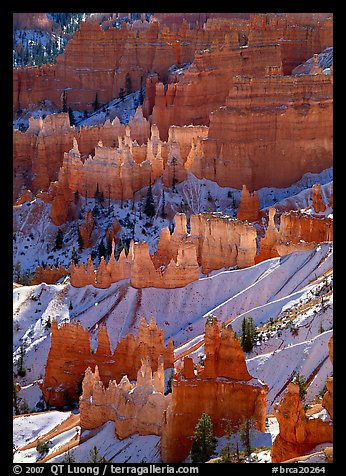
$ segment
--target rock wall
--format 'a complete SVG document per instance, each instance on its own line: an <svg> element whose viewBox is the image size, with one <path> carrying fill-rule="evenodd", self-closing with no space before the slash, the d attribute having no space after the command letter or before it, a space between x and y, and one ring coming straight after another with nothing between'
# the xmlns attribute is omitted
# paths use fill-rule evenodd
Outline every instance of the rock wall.
<svg viewBox="0 0 346 476"><path fill-rule="evenodd" d="M213 270L225 267L236 266L239 268L245 268L253 265L255 261L256 249L256 239L257 233L255 228L250 224L215 213L205 213L195 215L190 217L190 233L192 237L197 237L198 248L197 255L198 262L202 268L202 272L206 274Z"/></svg>
<svg viewBox="0 0 346 476"><path fill-rule="evenodd" d="M170 399L164 396L163 391L164 368L162 361L158 366L157 371L153 373L148 358L142 360L142 365L138 371L136 384L131 384L126 375L117 384L116 380L110 380L106 389L100 378L97 365L93 374L89 366L85 373L82 386L83 392L79 400L80 416L80 422L82 431L96 428L109 421L114 421L116 437L123 439L135 433L142 435L152 434L160 435L162 415L167 406Z"/></svg>
<svg viewBox="0 0 346 476"><path fill-rule="evenodd" d="M292 210L292 211L281 214L280 225L280 242L291 242L295 244L299 243L301 241L319 243L326 241L333 241L333 219L328 217L320 216L320 217L305 213L301 211Z"/></svg>
<svg viewBox="0 0 346 476"><path fill-rule="evenodd" d="M57 57L56 64L37 67L15 68L13 76L13 110L31 107L43 100L49 100L57 107L62 107L64 94L67 107L79 110L92 110L96 95L99 103L103 104L117 97L121 88L126 91L139 89L147 74L158 73L163 81L167 80L169 67L174 64L182 64L192 61L195 50L206 48L211 45L212 39L217 38L221 40L225 32L216 26L206 29L200 27L189 29L185 23L176 33L164 26L160 28L157 21L143 23L141 28L123 22L120 29L112 27L105 31L95 21L82 22L80 28L68 43L63 53Z"/></svg>
<svg viewBox="0 0 346 476"><path fill-rule="evenodd" d="M221 185L240 189L245 184L248 190L257 190L265 186L286 187L298 180L304 173L311 172L318 173L332 165L332 139L333 135L332 112L332 75L318 74L294 76L285 76L270 68L264 76L239 76L233 80L225 106L219 108L210 115L210 120L208 138L199 141L189 162L191 172L199 178L207 178Z"/></svg>
<svg viewBox="0 0 346 476"><path fill-rule="evenodd" d="M265 14L251 14L248 25L248 38L249 44L262 44L274 42L280 45L281 50L283 70L284 74L291 74L293 68L312 56L315 53L320 51L333 44L333 13L289 13L283 14L263 13Z"/></svg>
<svg viewBox="0 0 346 476"><path fill-rule="evenodd" d="M59 168L63 165L64 153L68 152L75 147L74 138L78 141L78 151L83 159L94 152L96 147L100 142L107 147L118 147L119 137L130 136L140 144L147 143L150 136L150 124L143 116L141 107L139 107L128 126L122 125L117 117L111 122L107 120L103 125L93 126L81 126L79 131L70 126L68 113L52 114L47 116L43 119L30 117L28 129L24 132L14 130L13 137L13 154L14 198L17 198L19 194L24 188L28 188L36 194L39 190L48 190L50 182L58 180Z"/></svg>
<svg viewBox="0 0 346 476"><path fill-rule="evenodd" d="M159 177L163 177L163 181L166 187L172 187L174 177L175 182L180 182L186 178L187 171L185 165L194 142L199 137L207 137L207 127L185 127L171 126L167 142L161 141L156 125L151 126L150 138L145 138L148 131L147 122L144 118L138 120L139 115L132 124L132 129L126 125L124 136L114 136L116 130L112 130L113 125L107 124L102 128L81 129L79 138L73 138L73 147L63 154L63 161L58 178L59 183L64 184L74 193L77 189L82 196L93 196L97 188L107 198L118 200L132 199L135 192L148 185L150 179L155 180ZM85 151L93 142L85 139L89 137L106 137L108 146L100 139L94 149L94 157L83 154L78 140L82 143ZM142 134L138 123L145 125L145 133ZM140 145L134 137L139 140L140 135L145 142Z"/></svg>
<svg viewBox="0 0 346 476"><path fill-rule="evenodd" d="M29 118L29 128L24 132L13 130L13 164L14 188L13 193L15 199L23 188L28 188L36 194L40 190L48 190L49 184L57 179L59 169L62 163L63 153L72 147L74 128L70 127L69 117L67 113L49 115L42 119Z"/></svg>
<svg viewBox="0 0 346 476"><path fill-rule="evenodd" d="M238 340L230 327L220 330L216 321L206 323L205 334L205 350L206 356L203 369L195 375L193 370L192 359L187 357L184 361L184 369L172 381L172 394L171 401L164 413L161 443L161 458L164 463L175 463L183 461L191 450L192 438L196 424L203 412L208 413L213 421L215 434L222 437L228 421L232 421L236 426L244 418L254 417L257 423L257 428L261 431L265 431L266 401L267 386L250 376L247 370L243 351Z"/></svg>
<svg viewBox="0 0 346 476"><path fill-rule="evenodd" d="M95 221L92 215L92 211L91 213L90 211L85 214L84 218L84 222L80 225L79 230L80 235L82 240L82 248L90 248L93 244L92 239L91 241L91 236L95 226Z"/></svg>
<svg viewBox="0 0 346 476"><path fill-rule="evenodd" d="M158 371L158 357L162 356L163 368L173 368L173 344L171 338L165 348L164 342L163 331L158 329L155 323L152 319L149 324L142 317L139 327L137 336L129 334L118 342L114 352L111 351L109 337L105 326L101 327L98 333L98 346L96 352L91 352L89 331L77 323L64 324L59 327L55 320L51 325L51 345L46 366L46 373L42 387L44 398L47 404L60 407L71 401L77 400L86 367L98 365L100 377L105 386L109 381L114 379L118 381L126 374L130 380L136 379L138 371L141 367L143 358L149 357L149 364L153 371Z"/></svg>
<svg viewBox="0 0 346 476"><path fill-rule="evenodd" d="M129 279L132 287L137 288L153 287L158 288L174 288L183 287L198 279L199 266L205 274L219 268L234 266L241 268L251 266L255 263L256 247L256 229L248 223L210 213L204 213L190 217L190 233L187 232L187 220L185 214L176 214L175 219L175 228L172 236L167 227L162 230L156 253L150 256L148 244L131 242L128 254L123 249L117 262L114 256L114 248L108 263L102 258L99 266L95 271L90 256L86 265L71 264L69 269L71 276L71 285L75 287L82 287L88 284L101 288L107 288L113 283L123 279Z"/></svg>
<svg viewBox="0 0 346 476"><path fill-rule="evenodd" d="M169 126L173 124L180 125L188 124L201 125L209 125L210 119L209 115L215 110L224 104L232 82L232 78L237 75L263 75L268 64L281 67L280 47L276 45L257 46L239 47L238 37L227 34L221 47L215 40L210 49L196 52L192 65L179 76L177 82L171 83L166 86L161 82L156 83L155 100L152 115L152 122L157 124L162 138L167 140Z"/></svg>

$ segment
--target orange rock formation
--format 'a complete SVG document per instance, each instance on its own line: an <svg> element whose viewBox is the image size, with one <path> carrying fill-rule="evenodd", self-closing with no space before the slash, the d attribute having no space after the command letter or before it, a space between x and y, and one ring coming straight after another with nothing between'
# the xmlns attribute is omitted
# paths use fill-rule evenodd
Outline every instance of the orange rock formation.
<svg viewBox="0 0 346 476"><path fill-rule="evenodd" d="M94 229L95 223L94 219L91 212L90 211L85 214L84 221L80 226L79 229L83 244L83 248L88 248L92 246L91 236Z"/></svg>
<svg viewBox="0 0 346 476"><path fill-rule="evenodd" d="M161 443L161 460L166 463L176 463L184 460L190 452L195 425L203 412L209 413L213 422L215 434L221 436L224 432L227 421L233 421L236 425L244 418L255 417L257 424L257 428L261 431L265 431L266 401L267 386L250 376L247 370L243 351L238 340L230 327L222 329L220 335L220 329L216 321L206 323L205 334L205 357L204 369L195 375L192 369L191 358L184 358L184 368L172 382L172 398L164 414Z"/></svg>
<svg viewBox="0 0 346 476"><path fill-rule="evenodd" d="M196 52L194 60L191 66L185 70L184 74L180 75L177 82L169 83L166 88L162 82L156 83L155 100L152 115L152 122L157 124L162 138L167 141L168 127L173 124L179 125L190 124L209 125L210 115L216 109L224 104L229 92L233 77L237 75L256 75L265 73L265 67L269 64L281 68L281 58L279 45L254 46L240 47L237 34L226 33L222 46L215 40L210 49Z"/></svg>
<svg viewBox="0 0 346 476"><path fill-rule="evenodd" d="M333 427L331 421L325 421L319 418L308 417L304 411L304 407L299 395L299 384L289 383L287 392L281 401L279 406L276 410L276 414L280 428L280 432L274 440L271 452L272 463L283 462L293 457L306 454L312 450L319 444L333 441Z"/></svg>
<svg viewBox="0 0 346 476"><path fill-rule="evenodd" d="M272 463L282 462L290 459L310 452L319 444L333 442L333 377L328 377L326 383L326 392L322 401L322 405L317 406L327 409L330 419L324 419L320 418L312 411L305 412L303 404L299 394L300 390L299 385L291 382L288 386L287 392L275 410L279 425L280 431L274 440L271 452ZM329 356L333 364L333 335L328 342L329 352Z"/></svg>
<svg viewBox="0 0 346 476"><path fill-rule="evenodd" d="M213 270L225 267L236 266L239 268L245 268L253 265L255 261L256 249L256 229L250 224L216 213L205 213L195 215L190 217L190 231L191 237L197 237L198 248L197 257L198 262L202 268L202 272L206 274Z"/></svg>
<svg viewBox="0 0 346 476"><path fill-rule="evenodd" d="M98 366L101 380L106 386L110 379L120 380L126 374L130 380L136 379L137 373L141 366L143 358L149 357L149 364L153 371L157 371L159 357L162 356L164 369L173 367L173 344L171 338L165 348L164 343L163 331L158 329L153 319L147 324L146 320L142 317L138 330L138 335L129 334L118 342L114 352L111 351L109 337L105 326L101 327L98 333L98 346L96 352L92 353L90 346L90 336L88 330L77 324L64 324L59 327L55 320L51 325L51 344L46 367L46 373L42 387L42 391L47 404L55 406L63 406L69 400L75 401L78 397L78 392L84 373L88 366Z"/></svg>
<svg viewBox="0 0 346 476"><path fill-rule="evenodd" d="M204 274L220 268L234 266L241 268L251 266L255 263L256 247L256 229L247 223L216 214L204 213L190 217L190 234L187 233L187 222L185 214L176 214L175 219L176 225L172 236L167 227L162 230L156 254L150 256L148 243L137 243L131 242L128 254L123 249L117 262L114 256L114 249L107 264L104 257L95 271L90 256L86 265L82 264L78 265L72 263L69 269L71 276L71 284L75 287L82 287L89 284L102 288L107 288L113 283L123 279L130 279L130 284L136 288L154 287L159 288L175 288L182 287L198 279L198 270L200 265Z"/></svg>
<svg viewBox="0 0 346 476"><path fill-rule="evenodd" d="M166 408L170 399L164 396L164 368L162 360L157 366L157 371L153 373L150 365L149 358L142 359L142 365L138 371L136 384L131 384L126 375L117 384L116 380L110 380L106 389L101 381L97 365L94 374L88 366L82 384L83 392L79 401L81 431L97 428L108 421L115 421L115 432L118 438L123 439L135 433L142 435L153 434L160 436L162 415Z"/></svg>
<svg viewBox="0 0 346 476"><path fill-rule="evenodd" d="M37 266L34 275L32 279L32 284L34 285L39 284L43 282L49 284L55 284L57 280L58 280L67 275L68 275L68 270L62 265L58 268L54 266Z"/></svg>
<svg viewBox="0 0 346 476"><path fill-rule="evenodd" d="M292 211L281 214L280 225L280 241L285 242L299 243L301 240L308 242L320 243L324 241L333 241L333 220L330 218L316 216L299 211L292 210Z"/></svg>
<svg viewBox="0 0 346 476"><path fill-rule="evenodd" d="M274 207L270 207L268 212L269 216L267 228L264 237L260 239L260 250L255 259L256 263L260 262L267 259L288 254L297 251L302 251L314 248L319 243L326 241L333 241L333 219L322 214L328 208L323 199L320 184L316 184L312 187L311 194L311 206L301 210L292 210L282 213L280 217L280 224L279 231L276 227L274 220L276 210ZM327 205L332 208L332 199Z"/></svg>
<svg viewBox="0 0 346 476"><path fill-rule="evenodd" d="M189 29L185 22L177 32L172 32L165 26L161 29L157 21L142 24L141 28L123 23L121 29L111 27L105 31L95 22L90 21L81 23L81 28L74 34L73 39L69 41L63 54L59 55L55 64L36 67L17 68L14 70L13 111L29 107L45 99L49 100L57 107L61 107L64 95L67 107L80 110L91 109L97 95L98 103L103 104L117 97L121 88L126 91L139 89L147 74L158 73L163 82L167 80L169 67L174 64L183 64L192 61L195 49L202 49L210 46L214 38L222 41L225 28L230 29L231 24L221 29L216 25L206 29L200 27Z"/></svg>
<svg viewBox="0 0 346 476"><path fill-rule="evenodd" d="M260 207L259 200L256 190L252 193L249 192L245 185L243 185L240 201L238 209L237 216L238 220L246 220L250 222L257 221L260 217Z"/></svg>
<svg viewBox="0 0 346 476"><path fill-rule="evenodd" d="M190 162L190 170L194 175L216 181L219 185L238 188L245 184L248 190L256 190L265 186L283 187L291 185L307 172L320 172L332 165L332 139L333 135L332 118L332 76L323 74L294 76L284 76L278 71L267 71L267 75L257 76L237 76L233 80L225 106L219 108L210 115L208 138L200 141Z"/></svg>
<svg viewBox="0 0 346 476"><path fill-rule="evenodd" d="M13 149L14 199L18 196L19 192L24 188L28 188L36 194L40 190L47 190L51 181L53 181L57 179L59 169L62 163L63 153L72 147L73 133L74 128L70 127L69 117L67 113L46 115L45 119L30 117L29 122L29 128L24 132L13 130Z"/></svg>
<svg viewBox="0 0 346 476"><path fill-rule="evenodd" d="M274 207L269 207L268 212L268 222L264 237L260 239L260 250L258 254L255 259L256 263L272 258L279 256L277 248L280 239L279 236L279 231L276 227L274 220L275 215L276 211Z"/></svg>

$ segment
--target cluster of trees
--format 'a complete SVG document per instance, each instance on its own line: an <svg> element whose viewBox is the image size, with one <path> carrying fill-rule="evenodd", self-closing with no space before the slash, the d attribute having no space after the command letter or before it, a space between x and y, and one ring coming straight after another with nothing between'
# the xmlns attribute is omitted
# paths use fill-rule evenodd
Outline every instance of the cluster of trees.
<svg viewBox="0 0 346 476"><path fill-rule="evenodd" d="M225 428L226 444L220 451L219 462L224 463L243 463L248 455L252 453L251 441L252 435L255 428L255 422L254 418L245 418L239 423L229 422ZM191 460L195 463L204 463L212 458L216 453L217 440L214 434L213 424L211 418L207 413L203 413L195 426L194 436L190 454ZM240 451L238 441L232 441L232 437L238 430L243 449Z"/></svg>
<svg viewBox="0 0 346 476"><path fill-rule="evenodd" d="M14 37L13 56L13 66L40 66L43 64L52 64L56 62L56 58L64 49L67 42L63 37L56 35L51 35L47 33L43 36L43 32L37 32L36 36L33 39L29 40L25 31L20 34L20 39L17 45Z"/></svg>
<svg viewBox="0 0 346 476"><path fill-rule="evenodd" d="M255 342L256 328L254 321L252 317L248 316L249 317L244 317L242 321L242 334L240 343L245 353L246 352L250 352L253 348Z"/></svg>
<svg viewBox="0 0 346 476"><path fill-rule="evenodd" d="M52 32L44 32L39 30L35 30L34 35L31 31L23 30L13 34L13 67L24 67L29 65L34 66L40 66L43 64L52 64L56 62L56 57L63 52L67 43L69 37L80 28L80 24L85 18L88 13L48 13L53 20Z"/></svg>

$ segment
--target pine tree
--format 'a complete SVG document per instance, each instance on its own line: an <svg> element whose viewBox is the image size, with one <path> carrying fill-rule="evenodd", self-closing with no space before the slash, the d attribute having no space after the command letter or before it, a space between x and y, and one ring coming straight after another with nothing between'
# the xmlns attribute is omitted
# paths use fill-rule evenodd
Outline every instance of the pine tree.
<svg viewBox="0 0 346 476"><path fill-rule="evenodd" d="M68 109L69 121L71 126L75 125L75 120L72 109L70 108L72 107L68 107Z"/></svg>
<svg viewBox="0 0 346 476"><path fill-rule="evenodd" d="M177 181L176 176L176 172L177 158L172 156L171 163L173 167L172 187L172 191L175 192L176 190L176 185Z"/></svg>
<svg viewBox="0 0 346 476"><path fill-rule="evenodd" d="M125 97L125 93L124 88L120 88L119 95L119 99L122 101L124 101Z"/></svg>
<svg viewBox="0 0 346 476"><path fill-rule="evenodd" d="M59 228L56 236L55 243L55 248L58 249L62 249L63 243L63 233L61 229Z"/></svg>
<svg viewBox="0 0 346 476"><path fill-rule="evenodd" d="M131 77L129 73L126 74L125 82L125 86L126 94L130 94L132 91L132 82Z"/></svg>
<svg viewBox="0 0 346 476"><path fill-rule="evenodd" d="M101 240L98 247L98 253L99 259L100 261L102 256L106 257L107 251L103 241L103 239L101 239Z"/></svg>
<svg viewBox="0 0 346 476"><path fill-rule="evenodd" d="M68 449L67 452L62 461L62 463L76 463L75 456L74 458L74 453Z"/></svg>
<svg viewBox="0 0 346 476"><path fill-rule="evenodd" d="M240 462L239 453L239 451L238 446L235 452L231 441L232 435L233 434L235 433L236 429L235 430L235 425L230 422L229 422L226 427L225 429L226 445L222 448L220 452L221 460L224 463L231 463Z"/></svg>
<svg viewBox="0 0 346 476"><path fill-rule="evenodd" d="M294 378L293 379L293 383L299 385L299 392L300 398L303 402L305 399L307 391L306 386L306 382L304 376L298 372L297 372Z"/></svg>
<svg viewBox="0 0 346 476"><path fill-rule="evenodd" d="M80 231L80 227L78 225L78 237L77 241L78 243L79 249L82 249L84 244L83 238Z"/></svg>
<svg viewBox="0 0 346 476"><path fill-rule="evenodd" d="M150 177L149 186L147 192L146 199L143 212L150 218L154 217L156 212L155 209L154 201L152 191L151 179Z"/></svg>
<svg viewBox="0 0 346 476"><path fill-rule="evenodd" d="M164 220L167 216L167 213L165 211L165 193L163 188L162 193L162 203L161 216Z"/></svg>
<svg viewBox="0 0 346 476"><path fill-rule="evenodd" d="M71 254L71 259L74 264L78 264L79 260L77 253L74 247L73 248Z"/></svg>
<svg viewBox="0 0 346 476"><path fill-rule="evenodd" d="M100 196L98 183L97 182L96 192L95 190L94 196L95 200L99 202Z"/></svg>
<svg viewBox="0 0 346 476"><path fill-rule="evenodd" d="M240 437L243 443L245 449L245 453L249 456L252 450L251 445L251 434L255 427L255 420L252 418L245 418L242 422L239 429L240 433Z"/></svg>
<svg viewBox="0 0 346 476"><path fill-rule="evenodd" d="M112 240L109 236L106 240L107 245L106 249L107 253L107 256L111 256L112 252Z"/></svg>
<svg viewBox="0 0 346 476"><path fill-rule="evenodd" d="M255 330L256 328L252 317L244 317L242 321L242 330L241 345L245 353L246 352L250 352L252 349L254 344Z"/></svg>
<svg viewBox="0 0 346 476"><path fill-rule="evenodd" d="M98 93L96 92L95 100L92 105L93 105L94 110L96 113L97 109L99 109L100 105L98 99Z"/></svg>
<svg viewBox="0 0 346 476"><path fill-rule="evenodd" d="M203 413L195 426L194 437L191 450L191 458L193 462L204 462L208 461L215 452L216 444L216 439L214 435L212 419L210 417L207 413Z"/></svg>
<svg viewBox="0 0 346 476"><path fill-rule="evenodd" d="M104 457L99 455L99 450L95 445L90 452L90 459L86 462L91 463L105 463L107 462L105 458Z"/></svg>
<svg viewBox="0 0 346 476"><path fill-rule="evenodd" d="M74 193L74 203L77 204L78 204L80 197L79 191L77 189Z"/></svg>

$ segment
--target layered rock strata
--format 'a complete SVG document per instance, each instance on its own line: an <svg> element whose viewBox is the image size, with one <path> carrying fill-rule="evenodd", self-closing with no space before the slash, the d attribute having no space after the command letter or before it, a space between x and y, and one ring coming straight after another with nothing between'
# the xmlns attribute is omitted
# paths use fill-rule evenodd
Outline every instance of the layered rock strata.
<svg viewBox="0 0 346 476"><path fill-rule="evenodd" d="M46 368L46 373L42 387L42 391L47 404L60 407L71 401L76 401L85 370L90 366L98 366L100 378L106 386L109 381L114 379L118 381L126 374L130 380L136 379L138 371L142 364L141 359L149 357L149 364L153 371L157 371L159 357L162 356L164 369L173 367L173 344L171 339L165 347L163 331L158 329L153 319L147 324L146 319L141 318L137 336L129 334L118 342L114 352L111 351L109 337L105 326L101 327L98 333L98 344L96 352L91 352L89 331L77 323L64 324L59 327L55 320L51 325L51 343Z"/></svg>
<svg viewBox="0 0 346 476"><path fill-rule="evenodd" d="M214 111L210 116L210 120L208 138L198 142L189 161L191 171L196 177L210 179L221 185L240 189L244 185L250 190L257 190L266 186L285 187L295 182L306 172L318 173L332 165L332 139L333 135L332 112L332 75L316 74L293 76L285 76L274 68L268 68L266 76L239 76L234 78L225 105Z"/></svg>
<svg viewBox="0 0 346 476"><path fill-rule="evenodd" d="M204 412L208 413L213 421L215 434L219 436L223 435L228 421L232 421L236 426L245 418L255 418L259 431L265 431L266 403L266 395L268 387L258 380L251 377L247 370L244 355L239 342L230 327L220 330L216 321L206 323L205 334L205 355L204 368L195 374L190 357L186 357L184 361L184 368L172 382L172 395L171 400L164 414L161 443L161 460L166 463L177 463L185 459L191 450L192 438L197 421Z"/></svg>
<svg viewBox="0 0 346 476"><path fill-rule="evenodd" d="M13 111L38 104L41 100L49 100L57 107L62 107L63 103L74 110L92 110L96 97L99 104L104 104L118 96L122 87L125 92L137 90L143 85L146 74L158 73L163 81L167 80L169 67L174 64L181 65L192 61L195 50L209 47L214 39L223 42L225 26L221 29L216 25L206 29L200 27L189 29L185 21L176 33L165 27L160 28L158 21L144 22L139 29L134 25L123 23L120 29L112 27L105 31L94 21L82 22L80 29L68 43L63 54L59 55L55 64L38 67L15 68L13 76ZM226 29L230 30L229 24Z"/></svg>
<svg viewBox="0 0 346 476"><path fill-rule="evenodd" d="M236 40L230 35L226 35L224 43L221 47L215 42L210 49L196 52L194 60L191 66L185 70L183 74L178 77L178 81L170 83L165 87L161 81L156 84L155 97L155 103L152 113L152 122L157 124L162 138L167 140L169 126L173 124L180 125L188 124L201 125L209 125L211 112L224 105L234 76L241 75L263 75L268 64L275 66L280 70L281 64L280 45L253 46L239 47L238 38Z"/></svg>
<svg viewBox="0 0 346 476"><path fill-rule="evenodd" d="M63 153L72 147L73 135L74 128L71 128L67 113L47 115L43 120L42 118L36 119L30 116L28 129L24 132L13 130L13 174L14 178L13 182L14 186L13 190L14 198L16 198L23 188L28 188L36 194L40 190L48 190L50 182L57 179L59 169L62 163Z"/></svg>
<svg viewBox="0 0 346 476"><path fill-rule="evenodd" d="M202 126L170 127L168 142L161 141L157 127L153 124L150 130L150 137L141 145L132 137L138 134L139 128L125 126L125 135L113 136L112 140L108 137L108 147L101 139L94 148L94 155L86 157L82 152L77 138L73 137L73 147L65 153L58 177L58 182L73 192L77 190L84 196L93 196L96 190L106 198L116 200L133 199L135 193L161 176L166 187L170 187L186 178L187 170L185 166L193 144L200 137L207 137L207 128Z"/></svg>

